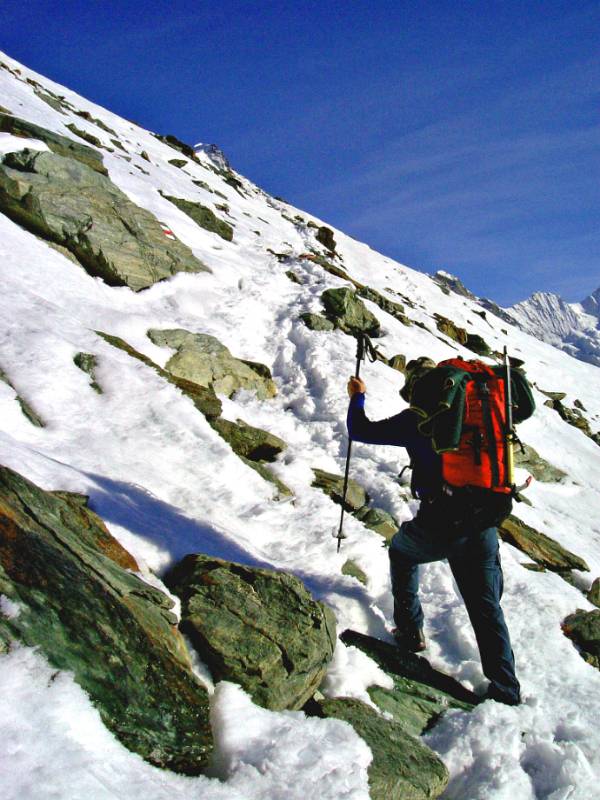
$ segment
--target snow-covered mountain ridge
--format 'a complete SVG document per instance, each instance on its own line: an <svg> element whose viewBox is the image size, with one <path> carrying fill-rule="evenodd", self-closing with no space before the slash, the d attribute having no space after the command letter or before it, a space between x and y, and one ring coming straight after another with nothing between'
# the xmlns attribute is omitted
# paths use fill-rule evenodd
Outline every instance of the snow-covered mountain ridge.
<svg viewBox="0 0 600 800"><path fill-rule="evenodd" d="M600 311L598 302L600 288L580 303L568 303L556 294L544 292L536 292L529 298L507 309L521 327L528 332L582 360L600 366Z"/></svg>
<svg viewBox="0 0 600 800"><path fill-rule="evenodd" d="M542 390L562 393L566 408L583 406L593 434L600 430L600 369L568 356L486 309L471 297L444 293L429 277L386 258L311 215L265 194L242 175L216 165L207 153L169 143L0 54L0 111L95 149L118 192L163 224L165 237L173 236L207 270L179 271L139 292L85 271L66 245L48 242L0 213L0 266L3 287L0 320L0 368L9 381L0 381L2 462L44 488L84 493L117 539L135 557L145 579L161 587L166 568L188 553L200 552L292 572L335 611L339 630L350 628L388 640L392 617L387 555L380 536L350 515L346 522L347 537L338 555L331 533L339 523L339 508L313 484L313 467L340 474L345 460L346 377L355 369L355 340L340 329L310 329L300 315L322 315L324 290L363 286L363 303L381 324L379 343L387 358L474 356L451 334L481 337L493 354L504 348L524 360L539 410L519 430L522 440L567 477L535 481L515 515L585 560L590 571L570 571L570 584L554 571L531 571L532 560L511 544L501 544L506 588L503 602L526 702L516 709L485 702L472 712L450 711L425 739L447 764L452 779L443 797L456 800L590 800L600 775L599 672L583 660L561 629L562 620L578 608L593 609L585 593L600 573L600 447L546 405ZM219 683L211 701L217 756L213 777L186 777L152 768L109 736L90 701L67 672L56 673L38 651L23 647L0 654L0 780L6 800L32 800L43 793L62 798L230 798L366 800L369 749L348 725L295 712L268 712L231 684ZM264 399L249 389L219 393L223 421L243 420L284 440L288 447L270 467L295 496L294 502L277 500L275 489L239 457L177 386L97 333L119 338L162 369L179 353L149 330L216 337L239 361L268 365L278 395ZM485 686L473 633L445 563L423 569L422 588L431 663L480 693ZM404 451L356 444L351 469L377 505L401 521L411 518L416 504L396 478L406 459ZM380 671L356 649L339 642L322 692L370 700L365 688L383 681ZM385 361L364 366L369 416L383 418L405 407L397 395L404 378ZM46 153L50 147L39 139L1 131L0 148L17 165L24 147ZM74 360L81 352L94 356L98 393ZM183 210L187 201L209 209L201 225ZM366 586L341 571L349 558L365 573ZM18 400L27 402L45 426L31 424ZM20 613L5 598L0 604L3 616Z"/></svg>

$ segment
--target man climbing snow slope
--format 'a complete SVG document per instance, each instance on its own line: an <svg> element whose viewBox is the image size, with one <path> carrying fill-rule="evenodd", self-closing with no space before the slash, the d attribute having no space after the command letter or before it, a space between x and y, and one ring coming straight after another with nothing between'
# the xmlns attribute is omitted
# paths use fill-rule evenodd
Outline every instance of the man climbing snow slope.
<svg viewBox="0 0 600 800"><path fill-rule="evenodd" d="M412 407L390 418L378 421L369 421L364 410L366 386L362 379L352 377L347 385L350 399L347 421L348 431L351 440L369 444L402 446L408 451L413 472L411 488L420 505L416 518L404 523L392 540L389 551L391 580L394 603L395 638L400 647L417 653L427 648L422 626L424 617L418 594L419 564L447 559L463 599L476 636L484 674L491 681L485 697L511 705L520 704L520 686L515 673L515 664L508 631L500 603L503 589L503 579L496 526L510 513L512 496L466 486L459 489L449 488L442 476L442 458L433 447L431 436L423 435L417 426L423 420ZM418 381L437 366L426 356L409 362L406 369L406 383L400 394L408 402Z"/></svg>

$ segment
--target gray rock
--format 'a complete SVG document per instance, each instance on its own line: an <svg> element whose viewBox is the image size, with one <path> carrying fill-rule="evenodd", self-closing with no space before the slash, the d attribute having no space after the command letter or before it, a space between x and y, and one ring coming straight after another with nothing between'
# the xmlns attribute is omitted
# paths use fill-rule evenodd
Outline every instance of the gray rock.
<svg viewBox="0 0 600 800"><path fill-rule="evenodd" d="M393 688L389 689L378 686L368 687L369 695L382 711L389 713L395 721L411 734L417 736L434 726L448 709L471 710L481 699L447 674L433 668L425 658L401 649L394 645L351 630L345 630L340 637L345 644L357 647L369 656L393 680Z"/></svg>
<svg viewBox="0 0 600 800"><path fill-rule="evenodd" d="M580 557L562 547L557 541L533 528L512 515L511 515L497 528L502 539L520 550L531 558L535 562L543 567L552 571L561 572L574 569L582 571L590 571L587 563Z"/></svg>
<svg viewBox="0 0 600 800"><path fill-rule="evenodd" d="M335 327L334 323L322 315L314 313L307 312L301 314L300 318L309 329L315 331L333 331Z"/></svg>
<svg viewBox="0 0 600 800"><path fill-rule="evenodd" d="M320 489L326 493L333 501L341 505L343 498L343 492L344 476L333 474L313 467L313 472L315 476L312 486ZM348 484L346 497L345 510L351 512L356 512L365 507L369 500L369 496L363 487L353 479L349 479Z"/></svg>
<svg viewBox="0 0 600 800"><path fill-rule="evenodd" d="M446 767L436 754L420 741L409 734L397 723L386 719L365 703L354 698L336 698L319 701L318 705L323 716L348 722L368 745L373 753L373 760L368 768L369 784L369 794L372 800L430 800L439 796L446 788L449 778Z"/></svg>
<svg viewBox="0 0 600 800"><path fill-rule="evenodd" d="M515 464L520 467L527 469L534 478L542 482L558 482L566 477L566 473L548 462L540 456L534 448L524 443L524 453L518 445L514 447L515 460Z"/></svg>
<svg viewBox="0 0 600 800"><path fill-rule="evenodd" d="M399 525L393 516L384 510L376 507L364 507L354 514L366 527L373 530L384 538L389 543L394 535L399 531Z"/></svg>
<svg viewBox="0 0 600 800"><path fill-rule="evenodd" d="M402 323L407 326L411 326L411 322L404 312L404 307L399 303L390 300L379 292L368 286L357 286L357 295L374 303L385 312L389 314Z"/></svg>
<svg viewBox="0 0 600 800"><path fill-rule="evenodd" d="M196 775L206 768L212 745L209 721L209 704L206 690L193 675L184 641L174 627L173 600L132 574L139 569L134 559L110 534L102 522L76 495L46 492L10 470L0 467L0 593L19 604L21 613L10 618L0 618L0 640L16 640L40 649L56 669L68 671L89 695L107 727L129 748L156 766Z"/></svg>
<svg viewBox="0 0 600 800"><path fill-rule="evenodd" d="M346 333L352 334L363 332L376 338L381 334L380 324L376 317L369 311L353 290L343 287L335 289L326 290L320 297L325 308L327 317L339 328Z"/></svg>
<svg viewBox="0 0 600 800"><path fill-rule="evenodd" d="M233 228L228 223L216 216L211 209L199 203L168 195L162 195L168 200L175 205L201 227L216 234L226 241L232 241L233 237Z"/></svg>
<svg viewBox="0 0 600 800"><path fill-rule="evenodd" d="M107 175L107 171L103 164L102 156L97 150L50 131L44 128L9 114L0 113L0 132L10 133L18 137L38 139L46 143L52 152L62 156L75 159L85 165L102 174Z"/></svg>
<svg viewBox="0 0 600 800"><path fill-rule="evenodd" d="M235 453L251 461L263 461L272 462L287 448L287 444L280 438L264 430L249 425L238 419L236 423L220 418L214 421L213 426L230 445Z"/></svg>
<svg viewBox="0 0 600 800"><path fill-rule="evenodd" d="M193 333L180 329L170 329L162 330L154 329L148 331L148 336L156 345L173 349L177 351L166 364L166 370L173 375L189 380L201 386L212 386L215 392L231 397L240 389L254 391L259 399L267 399L275 396L278 391L267 366L234 358L228 349L214 337L207 334Z"/></svg>
<svg viewBox="0 0 600 800"><path fill-rule="evenodd" d="M600 610L586 611L579 609L576 612L566 617L562 625L563 632L574 642L583 658L593 666L600 670Z"/></svg>
<svg viewBox="0 0 600 800"><path fill-rule="evenodd" d="M600 578L596 578L593 582L587 596L588 601L594 605L600 608Z"/></svg>
<svg viewBox="0 0 600 800"><path fill-rule="evenodd" d="M317 230L316 237L319 242L330 252L335 252L336 248L336 242L335 242L333 230L325 226L320 226Z"/></svg>
<svg viewBox="0 0 600 800"><path fill-rule="evenodd" d="M367 577L364 571L352 560L348 558L343 565L341 570L342 574L351 577L353 577L366 587L367 583Z"/></svg>
<svg viewBox="0 0 600 800"><path fill-rule="evenodd" d="M208 270L184 244L167 239L155 216L137 206L107 178L76 160L49 153L24 150L6 155L0 167L0 210L28 230L46 239L66 247L90 274L101 278L110 285L127 286L137 291L180 272L200 272Z"/></svg>
<svg viewBox="0 0 600 800"><path fill-rule="evenodd" d="M298 709L312 696L320 684L333 653L336 639L334 615L327 606L313 600L299 579L286 573L250 567L200 555L189 555L167 574L165 582L182 600L182 630L190 639L201 658L208 665L215 680L229 680L240 684L252 697L255 702L269 709Z"/></svg>

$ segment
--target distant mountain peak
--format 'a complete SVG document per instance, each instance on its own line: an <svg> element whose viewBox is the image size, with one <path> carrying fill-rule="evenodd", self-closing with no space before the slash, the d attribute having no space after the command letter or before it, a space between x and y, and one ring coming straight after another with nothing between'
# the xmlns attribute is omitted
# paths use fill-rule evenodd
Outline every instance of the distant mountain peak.
<svg viewBox="0 0 600 800"><path fill-rule="evenodd" d="M209 158L219 169L230 170L231 168L230 163L221 149L215 144L208 144L200 142L194 145L194 151L197 153L205 153Z"/></svg>
<svg viewBox="0 0 600 800"><path fill-rule="evenodd" d="M588 313L592 315L600 318L600 287L597 289L582 302L582 308Z"/></svg>

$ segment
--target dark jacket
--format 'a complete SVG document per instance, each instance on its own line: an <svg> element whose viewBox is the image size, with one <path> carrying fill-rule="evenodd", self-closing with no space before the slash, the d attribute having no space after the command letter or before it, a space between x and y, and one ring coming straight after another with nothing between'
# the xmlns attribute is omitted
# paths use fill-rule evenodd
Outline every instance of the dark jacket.
<svg viewBox="0 0 600 800"><path fill-rule="evenodd" d="M388 445L405 447L410 457L413 471L412 486L414 493L421 499L439 494L441 487L441 458L434 451L431 444L431 438L421 435L416 427L421 418L413 411L406 410L392 417L378 421L370 421L364 412L365 395L357 392L351 399L348 411L347 422L348 433L351 440L369 444Z"/></svg>

